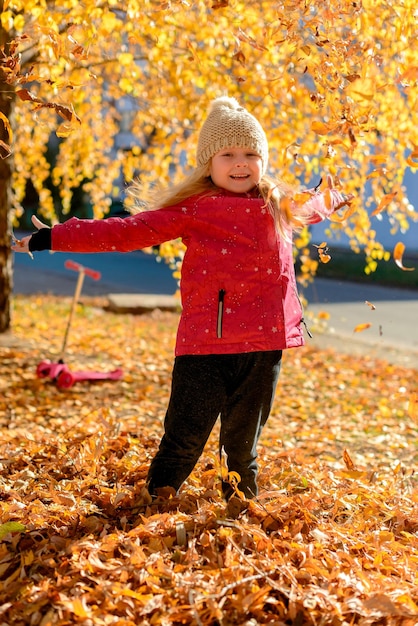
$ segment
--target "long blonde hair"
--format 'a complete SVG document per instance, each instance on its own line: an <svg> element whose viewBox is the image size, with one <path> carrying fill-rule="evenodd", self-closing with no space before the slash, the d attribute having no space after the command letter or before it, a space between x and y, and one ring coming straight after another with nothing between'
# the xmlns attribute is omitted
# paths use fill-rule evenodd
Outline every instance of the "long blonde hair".
<svg viewBox="0 0 418 626"><path fill-rule="evenodd" d="M128 209L133 213L145 210L154 210L177 204L193 196L213 194L218 188L213 182L210 176L210 162L204 166L197 167L178 184L162 189L155 187L150 191L144 189L139 181L134 182L128 191L136 204ZM308 223L309 214L303 207L303 203L293 202L295 191L291 186L263 174L258 186L258 190L274 220L278 233L287 240L291 240L291 230L298 230Z"/></svg>

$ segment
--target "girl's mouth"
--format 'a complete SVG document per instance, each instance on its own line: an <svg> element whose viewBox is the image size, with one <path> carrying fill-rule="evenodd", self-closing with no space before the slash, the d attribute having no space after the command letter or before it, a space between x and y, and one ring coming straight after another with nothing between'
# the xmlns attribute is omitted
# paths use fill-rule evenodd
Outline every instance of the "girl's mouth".
<svg viewBox="0 0 418 626"><path fill-rule="evenodd" d="M230 178L232 178L234 180L244 180L248 178L249 178L249 174L244 174L238 175L238 174L236 175L231 175Z"/></svg>

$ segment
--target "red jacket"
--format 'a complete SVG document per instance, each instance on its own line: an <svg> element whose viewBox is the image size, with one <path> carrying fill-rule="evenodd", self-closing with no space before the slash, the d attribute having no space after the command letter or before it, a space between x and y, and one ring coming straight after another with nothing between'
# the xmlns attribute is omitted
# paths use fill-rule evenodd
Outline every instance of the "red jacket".
<svg viewBox="0 0 418 626"><path fill-rule="evenodd" d="M176 355L235 353L284 349L305 344L301 327L303 313L297 291L291 243L283 241L277 234L272 217L259 196L239 195L220 190L211 196L194 196L177 205L141 213L125 218L110 218L102 220L81 220L74 218L52 229L52 250L69 252L85 252L132 251L181 237L186 249L182 267L180 284L182 312L177 335ZM338 192L332 191L333 207L326 207L322 194L315 195L310 201L313 211L319 211L321 215L329 215L343 198ZM312 222L323 219L314 214Z"/></svg>

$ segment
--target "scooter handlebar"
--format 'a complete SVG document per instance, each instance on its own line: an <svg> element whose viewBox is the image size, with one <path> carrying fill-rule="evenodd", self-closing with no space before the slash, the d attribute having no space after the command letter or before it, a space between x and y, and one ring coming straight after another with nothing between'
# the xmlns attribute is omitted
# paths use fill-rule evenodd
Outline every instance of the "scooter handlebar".
<svg viewBox="0 0 418 626"><path fill-rule="evenodd" d="M67 269L76 271L80 273L81 272L95 280L99 280L101 277L101 272L86 267L82 265L71 260L66 260L64 264Z"/></svg>

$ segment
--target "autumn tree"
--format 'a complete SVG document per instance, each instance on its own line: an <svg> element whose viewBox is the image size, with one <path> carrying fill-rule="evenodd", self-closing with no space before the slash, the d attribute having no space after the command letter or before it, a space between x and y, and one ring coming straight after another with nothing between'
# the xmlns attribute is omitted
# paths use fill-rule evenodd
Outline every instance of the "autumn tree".
<svg viewBox="0 0 418 626"><path fill-rule="evenodd" d="M403 179L406 168L417 166L418 140L416 7L414 0L347 0L217 1L104 0L76 3L71 0L1 0L0 147L2 151L0 206L0 333L10 326L11 262L9 247L10 224L22 215L22 205L29 182L37 192L39 213L52 221L69 213L76 189L87 195L97 217L106 214L113 199L138 174L147 185L179 176L194 160L195 134L210 99L225 93L239 98L263 122L269 137L271 150L270 167L289 182L303 186L330 172L346 191L356 194L352 207L330 225L334 229L344 229L354 250L363 249L369 267L386 252L376 238L373 221L386 216L395 232L405 230L417 214L405 192ZM56 159L46 158L49 145L55 145ZM296 243L303 249L308 240L305 232ZM306 270L313 264L305 257ZM163 253L174 254L171 245Z"/></svg>

